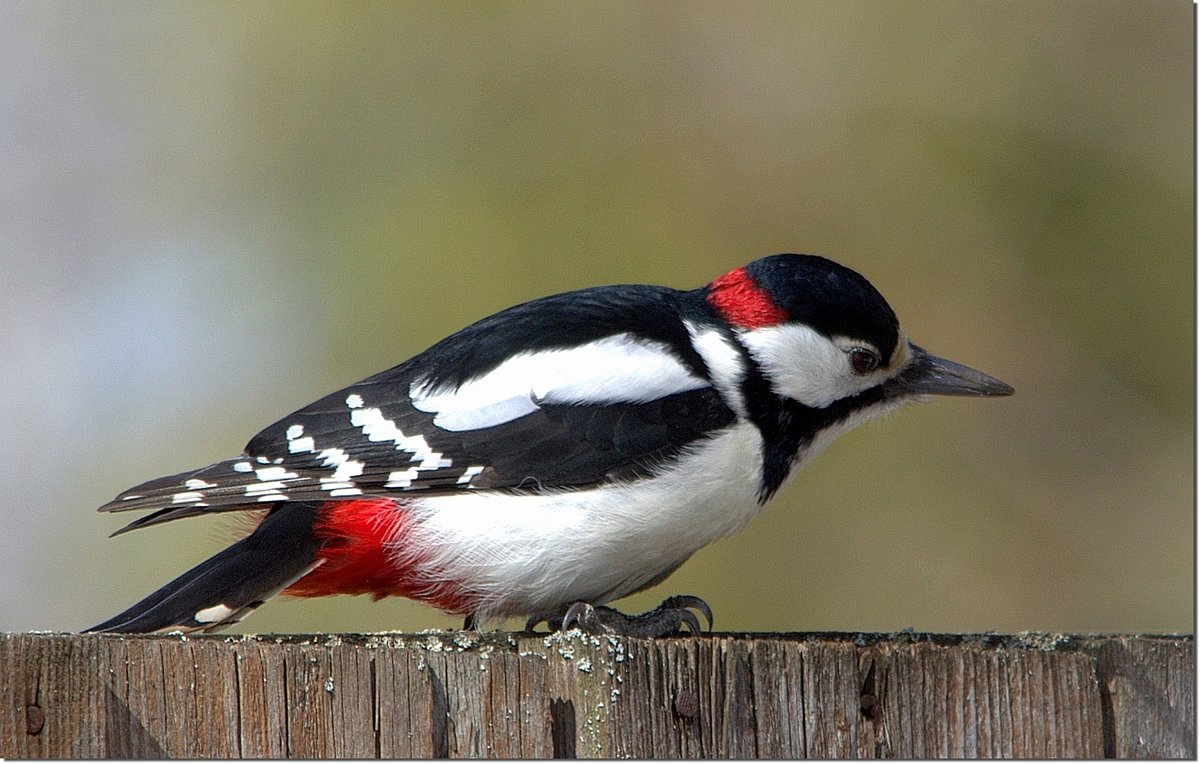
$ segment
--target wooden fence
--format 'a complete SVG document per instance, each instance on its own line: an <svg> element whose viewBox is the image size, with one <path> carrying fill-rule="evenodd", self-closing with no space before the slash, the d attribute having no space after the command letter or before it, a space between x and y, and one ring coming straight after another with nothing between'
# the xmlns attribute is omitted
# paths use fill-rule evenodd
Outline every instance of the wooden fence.
<svg viewBox="0 0 1200 764"><path fill-rule="evenodd" d="M740 757L1121 757L1196 758L1194 638L1166 636L768 634L646 640L568 635L441 632L425 634L282 636L128 636L0 633L0 758L144 757Z"/></svg>

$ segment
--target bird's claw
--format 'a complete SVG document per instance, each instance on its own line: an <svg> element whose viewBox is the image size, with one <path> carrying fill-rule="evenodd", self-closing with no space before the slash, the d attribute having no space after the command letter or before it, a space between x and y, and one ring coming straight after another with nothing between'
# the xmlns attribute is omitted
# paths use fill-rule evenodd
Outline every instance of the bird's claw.
<svg viewBox="0 0 1200 764"><path fill-rule="evenodd" d="M559 628L562 632L570 629L572 625L578 622L582 630L587 631L589 626L598 623L595 607L588 603L580 601L569 606L563 616Z"/></svg>
<svg viewBox="0 0 1200 764"><path fill-rule="evenodd" d="M698 611L706 619L710 631L713 623L713 615L710 607L700 598L689 595L677 595L664 600L657 608L642 614L626 615L610 607L593 605L583 601L573 603L563 611L531 616L526 624L526 631L531 631L543 621L553 631L565 631L575 627L588 634L616 634L639 637L663 637L683 629L698 637L703 631L699 618L692 610Z"/></svg>
<svg viewBox="0 0 1200 764"><path fill-rule="evenodd" d="M694 609L700 612L705 618L709 631L711 631L714 623L714 617L711 609L703 599L692 595L674 595L663 601L655 610L674 610L679 612L681 616L689 619L694 634L698 636L701 630L699 622L695 615L689 611Z"/></svg>

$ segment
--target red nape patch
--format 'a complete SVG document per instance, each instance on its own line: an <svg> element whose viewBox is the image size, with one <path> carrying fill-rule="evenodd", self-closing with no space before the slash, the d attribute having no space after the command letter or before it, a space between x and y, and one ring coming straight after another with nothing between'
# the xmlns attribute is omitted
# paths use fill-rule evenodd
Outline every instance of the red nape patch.
<svg viewBox="0 0 1200 764"><path fill-rule="evenodd" d="M707 297L708 301L731 325L742 328L755 328L777 324L789 318L787 312L775 304L767 293L746 273L744 268L738 268L716 279L711 283Z"/></svg>
<svg viewBox="0 0 1200 764"><path fill-rule="evenodd" d="M282 594L300 597L312 597L339 594L369 594L375 599L391 596L402 596L427 602L448 612L462 614L472 611L476 599L451 581L429 581L427 576L417 573L421 556L412 552L405 543L413 524L412 516L401 501L383 498L365 498L352 500L326 502L321 508L313 529L314 536L326 539L317 556L322 562L311 572L284 590Z"/></svg>

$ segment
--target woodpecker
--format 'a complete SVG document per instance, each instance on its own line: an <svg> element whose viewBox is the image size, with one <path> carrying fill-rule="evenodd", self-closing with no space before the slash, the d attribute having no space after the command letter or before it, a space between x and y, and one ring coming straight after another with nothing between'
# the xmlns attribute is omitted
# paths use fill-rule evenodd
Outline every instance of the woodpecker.
<svg viewBox="0 0 1200 764"><path fill-rule="evenodd" d="M904 404L933 395L1006 396L1014 389L995 378L931 354L910 342L884 297L860 274L820 256L782 254L758 259L689 292L649 285L601 286L535 299L481 319L402 363L297 410L253 436L241 455L195 470L146 482L119 495L99 511L150 510L112 535L185 517L258 510L262 517L248 535L89 632L211 631L237 622L277 593L302 597L342 594L409 597L465 617L465 626L478 628L501 617L527 616L529 629L541 623L652 636L699 628L696 609L712 624L711 610L697 597L672 597L650 613L628 617L604 604L660 583L701 548L744 527L797 469L843 432Z"/></svg>

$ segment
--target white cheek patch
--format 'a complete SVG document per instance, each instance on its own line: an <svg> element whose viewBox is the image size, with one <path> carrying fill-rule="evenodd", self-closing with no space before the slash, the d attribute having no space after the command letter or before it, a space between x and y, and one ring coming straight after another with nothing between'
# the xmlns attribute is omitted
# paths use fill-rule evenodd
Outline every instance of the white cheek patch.
<svg viewBox="0 0 1200 764"><path fill-rule="evenodd" d="M863 376L854 374L850 367L846 351L838 344L807 326L796 324L786 324L741 331L739 338L762 369L777 394L791 398L811 407L823 408L838 400L855 394L878 381L875 374ZM856 344L851 341L845 341L841 344Z"/></svg>
<svg viewBox="0 0 1200 764"><path fill-rule="evenodd" d="M496 426L535 412L543 404L575 405L648 402L668 395L706 387L707 383L694 375L661 343L641 341L623 333L572 348L519 354L507 360L489 372L464 383L456 389L432 388L423 380L413 383L409 392L413 407L435 415L434 424L450 431L473 430Z"/></svg>

